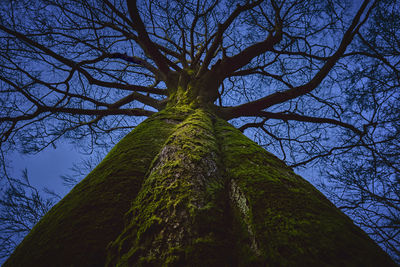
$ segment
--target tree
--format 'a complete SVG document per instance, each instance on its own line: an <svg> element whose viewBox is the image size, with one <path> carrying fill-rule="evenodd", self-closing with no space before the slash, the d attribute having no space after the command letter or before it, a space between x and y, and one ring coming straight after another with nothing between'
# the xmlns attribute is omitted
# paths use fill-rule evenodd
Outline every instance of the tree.
<svg viewBox="0 0 400 267"><path fill-rule="evenodd" d="M355 210L358 219L372 211L378 218L368 225L374 235L384 233L381 240L391 254L398 253L399 199L399 62L399 7L396 1L365 1L357 8L340 1L142 1L119 1L43 0L35 1L2 2L0 7L1 69L1 153L15 149L30 153L38 151L65 138L85 144L89 151L105 147L134 127L92 172L43 218L11 256L6 265L36 264L93 265L181 264L238 265L349 264L393 263L374 243L320 193L283 163L228 124L227 120L293 167L319 165L331 179L334 189L329 191L347 209Z"/></svg>

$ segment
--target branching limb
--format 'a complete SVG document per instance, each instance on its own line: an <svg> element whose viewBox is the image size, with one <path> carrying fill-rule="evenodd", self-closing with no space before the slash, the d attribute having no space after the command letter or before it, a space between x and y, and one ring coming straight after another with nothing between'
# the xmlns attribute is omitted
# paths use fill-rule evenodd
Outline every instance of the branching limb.
<svg viewBox="0 0 400 267"><path fill-rule="evenodd" d="M239 15L243 12L253 8L257 6L263 2L259 0L252 3L249 3L242 6L238 4L236 8L230 16L223 23L218 25L218 29L215 36L213 41L208 51L207 52L202 65L197 76L201 76L207 69L211 61L214 56L217 49L220 45L222 40L223 35L226 30Z"/></svg>
<svg viewBox="0 0 400 267"><path fill-rule="evenodd" d="M77 63L72 60L66 58L37 42L31 39L20 33L7 28L0 24L0 30L5 32L16 37L22 41L33 47L38 49L62 63L66 65L71 68L71 74L75 71L82 73L86 78L90 84L94 84L100 86L111 88L115 88L133 91L142 91L157 94L166 95L166 90L163 90L154 88L150 88L143 86L124 84L119 83L115 82L108 82L99 80L95 78L86 70L82 66L85 64L92 64L100 61L108 57L118 57L114 54L112 55L104 54L94 59L87 60ZM131 94L131 100L137 100L147 105L149 105L159 110L160 106L159 101L147 96L135 92ZM124 59L134 61L143 65L144 65L154 71L157 72L156 68L153 69L141 59L133 57L124 56ZM135 96L135 99L132 97Z"/></svg>
<svg viewBox="0 0 400 267"><path fill-rule="evenodd" d="M315 123L321 124L324 123L339 126L350 130L360 136L364 134L363 132L352 125L341 121L329 118L323 118L308 116L292 113L275 113L264 111L260 111L249 116L255 116L264 118L264 120L258 123L250 123L243 125L238 129L242 131L248 128L253 127L262 127L267 119L277 119L285 121L293 120L296 121Z"/></svg>
<svg viewBox="0 0 400 267"><path fill-rule="evenodd" d="M345 33L337 50L326 62L312 79L307 83L303 85L292 88L282 92L277 92L257 100L246 103L236 107L225 108L225 117L229 119L248 115L262 110L277 104L279 104L306 94L314 90L329 73L338 60L342 57L347 47L351 42L359 29L368 17L375 3L371 6L364 16L363 20L360 21L363 14L369 3L369 0L365 0L353 20L351 25Z"/></svg>
<svg viewBox="0 0 400 267"><path fill-rule="evenodd" d="M170 71L167 63L167 59L162 55L154 43L150 39L138 11L137 6L136 0L127 0L128 9L132 22L133 27L137 31L138 35L138 41L142 48L151 59L153 59L157 66L160 70L163 77L166 81L167 76Z"/></svg>
<svg viewBox="0 0 400 267"><path fill-rule="evenodd" d="M91 115L102 116L117 115L140 116L144 116L148 117L154 114L155 112L139 108L125 109L102 109L98 110L94 109L86 109L63 107L43 107L39 106L33 113L13 117L9 116L0 117L0 122L7 122L5 121L14 122L26 120L30 120L44 113L66 113L76 115Z"/></svg>

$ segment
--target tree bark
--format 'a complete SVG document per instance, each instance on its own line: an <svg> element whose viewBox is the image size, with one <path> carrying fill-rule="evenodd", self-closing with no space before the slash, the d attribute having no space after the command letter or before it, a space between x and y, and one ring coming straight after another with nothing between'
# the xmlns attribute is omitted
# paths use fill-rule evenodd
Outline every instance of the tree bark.
<svg viewBox="0 0 400 267"><path fill-rule="evenodd" d="M390 257L346 216L309 183L297 175L281 161L250 140L235 128L206 109L174 106L162 111L145 121L119 143L96 168L44 217L18 247L3 266L247 266L395 266Z"/></svg>

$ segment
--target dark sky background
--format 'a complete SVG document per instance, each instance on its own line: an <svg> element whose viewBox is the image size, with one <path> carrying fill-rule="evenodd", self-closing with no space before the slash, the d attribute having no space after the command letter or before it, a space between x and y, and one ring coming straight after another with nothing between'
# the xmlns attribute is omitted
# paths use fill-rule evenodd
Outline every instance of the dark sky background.
<svg viewBox="0 0 400 267"><path fill-rule="evenodd" d="M55 148L51 146L37 154L31 155L25 155L18 153L13 153L11 164L13 168L12 176L17 177L21 177L23 169L27 168L30 184L39 189L47 188L54 191L62 196L64 196L70 189L64 186L60 177L61 175L65 175L71 173L70 168L76 163L87 156L77 152L73 145L66 143L60 143Z"/></svg>

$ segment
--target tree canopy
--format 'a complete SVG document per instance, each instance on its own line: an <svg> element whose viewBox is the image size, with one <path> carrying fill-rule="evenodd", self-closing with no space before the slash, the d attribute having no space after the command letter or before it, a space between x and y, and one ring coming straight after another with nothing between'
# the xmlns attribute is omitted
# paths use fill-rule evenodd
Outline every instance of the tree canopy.
<svg viewBox="0 0 400 267"><path fill-rule="evenodd" d="M187 101L206 106L221 118L228 120L258 143L293 167L314 168L321 172L321 189L394 257L400 258L400 115L400 2L395 0L352 2L329 0L320 1L250 0L193 1L55 0L23 1L1 1L0 6L0 129L2 176L10 180L7 170L7 154L11 151L35 153L64 139L81 144L89 151L108 147L147 117L161 110Z"/></svg>

